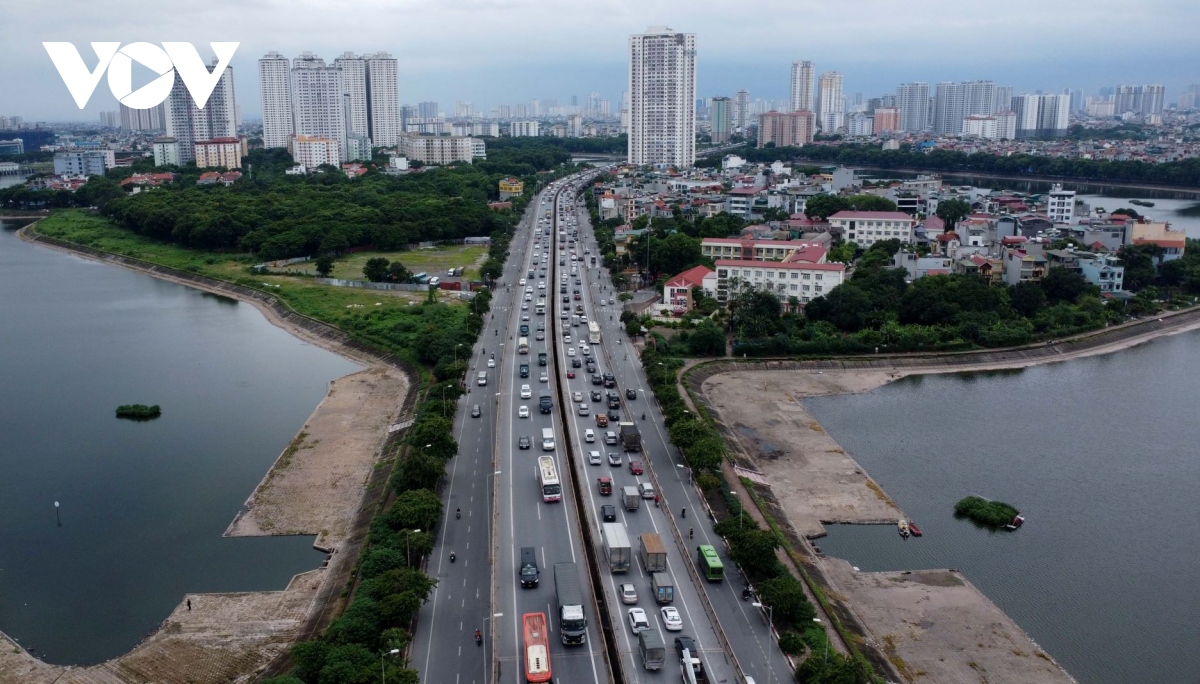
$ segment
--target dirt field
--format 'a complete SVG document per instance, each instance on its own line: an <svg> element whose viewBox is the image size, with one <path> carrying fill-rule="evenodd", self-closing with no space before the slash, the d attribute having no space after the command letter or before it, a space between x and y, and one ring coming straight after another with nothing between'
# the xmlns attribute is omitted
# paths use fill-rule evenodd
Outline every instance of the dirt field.
<svg viewBox="0 0 1200 684"><path fill-rule="evenodd" d="M6 637L0 637L0 684L115 684L177 682L193 684L220 684L252 681L256 673L289 646L312 604L327 571L317 570L295 576L285 591L219 594L195 594L185 597L193 602L191 611L184 602L168 617L159 630L132 651L118 658L96 666L71 668L45 664L29 655Z"/></svg>
<svg viewBox="0 0 1200 684"><path fill-rule="evenodd" d="M335 549L345 537L364 493L363 486L375 463L389 424L393 421L408 390L406 378L396 372L380 366L333 380L327 395L251 496L226 532L226 536L254 536L318 534L315 546L323 550Z"/></svg>
<svg viewBox="0 0 1200 684"><path fill-rule="evenodd" d="M826 534L822 522L857 523L893 523L905 516L857 464L821 427L799 401L802 397L864 391L883 384L891 378L887 373L770 373L750 371L717 374L704 382L703 391L712 406L719 411L721 421L735 432L743 452L752 457L751 468L763 473L773 485L772 490L788 513L789 522L804 537L817 537Z"/></svg>
<svg viewBox="0 0 1200 684"><path fill-rule="evenodd" d="M1020 682L1024 684L1070 684L1075 681L992 602L959 574L950 570L857 572L844 560L829 558L822 560L827 576L853 607L855 613L875 637L877 644L905 677L913 682L981 683Z"/></svg>

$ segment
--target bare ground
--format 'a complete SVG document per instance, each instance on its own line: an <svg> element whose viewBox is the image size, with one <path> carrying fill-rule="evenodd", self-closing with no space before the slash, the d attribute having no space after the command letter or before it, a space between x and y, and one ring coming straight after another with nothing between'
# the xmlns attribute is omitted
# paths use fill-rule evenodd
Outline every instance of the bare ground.
<svg viewBox="0 0 1200 684"><path fill-rule="evenodd" d="M858 572L842 559L826 558L821 561L828 579L854 607L857 617L864 622L879 647L907 680L935 682L1021 682L1027 684L1071 684L1075 681L1000 609L957 572L949 570Z"/></svg>
<svg viewBox="0 0 1200 684"><path fill-rule="evenodd" d="M408 388L407 380L398 372L382 367L375 367L333 380L327 395L279 458L226 531L226 536L255 536L317 534L315 546L323 550L335 549L345 538L364 493L364 485L377 460L389 426L395 419Z"/></svg>

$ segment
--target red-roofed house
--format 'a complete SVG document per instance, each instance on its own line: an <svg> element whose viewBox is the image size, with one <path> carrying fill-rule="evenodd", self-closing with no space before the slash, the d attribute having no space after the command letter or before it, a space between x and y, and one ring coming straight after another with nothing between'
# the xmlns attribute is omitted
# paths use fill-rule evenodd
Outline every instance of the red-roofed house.
<svg viewBox="0 0 1200 684"><path fill-rule="evenodd" d="M663 302L670 307L674 314L680 315L692 309L694 303L692 297L692 288L702 286L705 277L713 272L702 264L677 275L670 279L664 284L663 297Z"/></svg>
<svg viewBox="0 0 1200 684"><path fill-rule="evenodd" d="M1186 246L1186 233L1182 231L1174 231L1169 229L1169 223L1138 223L1133 225L1131 240L1134 245L1154 244L1162 248L1165 252L1158 259L1158 264L1182 257Z"/></svg>
<svg viewBox="0 0 1200 684"><path fill-rule="evenodd" d="M953 269L958 274L975 275L986 280L990 285L1001 281L1002 264L1000 260L986 257L979 254L973 254L955 261Z"/></svg>
<svg viewBox="0 0 1200 684"><path fill-rule="evenodd" d="M785 308L789 308L788 299L794 296L801 305L816 297L825 295L844 281L846 266L840 263L769 262L738 259L716 260L716 299L723 304L742 289L749 288L768 290L780 296Z"/></svg>
<svg viewBox="0 0 1200 684"><path fill-rule="evenodd" d="M863 248L867 248L875 242L881 240L898 239L904 244L911 244L913 240L913 231L915 220L911 215L901 212L861 211L840 211L828 218L832 232L839 232L843 240L854 243Z"/></svg>

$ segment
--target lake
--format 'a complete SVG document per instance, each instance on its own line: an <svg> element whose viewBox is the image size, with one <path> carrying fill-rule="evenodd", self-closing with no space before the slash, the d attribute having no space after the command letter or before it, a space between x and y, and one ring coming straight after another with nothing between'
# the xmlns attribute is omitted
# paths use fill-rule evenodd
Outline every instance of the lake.
<svg viewBox="0 0 1200 684"><path fill-rule="evenodd" d="M824 552L867 570L957 567L1081 682L1092 684L1196 681L1200 666L1196 617L1200 612L1195 570L1200 567L1200 515L1196 507L1200 470L1197 446L1200 442L1200 331L1166 338L1115 354L1016 371L907 378L863 395L813 398L804 402L821 424L920 526L926 536L902 541L892 526L833 525L821 543ZM1020 508L1029 521L1016 532L990 532L953 517L953 503L969 493L1006 501Z"/></svg>
<svg viewBox="0 0 1200 684"><path fill-rule="evenodd" d="M9 224L0 235L0 456L0 629L55 664L93 664L125 653L164 620L186 592L282 590L294 574L318 567L323 556L311 549L312 537L227 539L220 536L251 492L324 396L329 380L357 370L356 364L299 340L271 324L250 305L22 242ZM129 403L160 404L163 417L141 423L115 419L115 407ZM54 501L60 502L61 525L56 519Z"/></svg>

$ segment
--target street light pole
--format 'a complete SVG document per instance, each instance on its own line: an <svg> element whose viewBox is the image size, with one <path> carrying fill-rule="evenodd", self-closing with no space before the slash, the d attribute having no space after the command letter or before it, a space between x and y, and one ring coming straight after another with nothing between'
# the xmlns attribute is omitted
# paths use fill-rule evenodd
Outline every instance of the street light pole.
<svg viewBox="0 0 1200 684"><path fill-rule="evenodd" d="M386 655L395 655L399 653L401 649L392 649L386 652L381 652L381 677L383 684L386 684L386 672L384 663L384 659Z"/></svg>
<svg viewBox="0 0 1200 684"><path fill-rule="evenodd" d="M761 603L751 603L752 606L760 608L766 608L768 612L768 631L771 633L773 620L773 607L765 605ZM773 680L773 671L771 659L768 654L767 663L768 661L768 684Z"/></svg>

